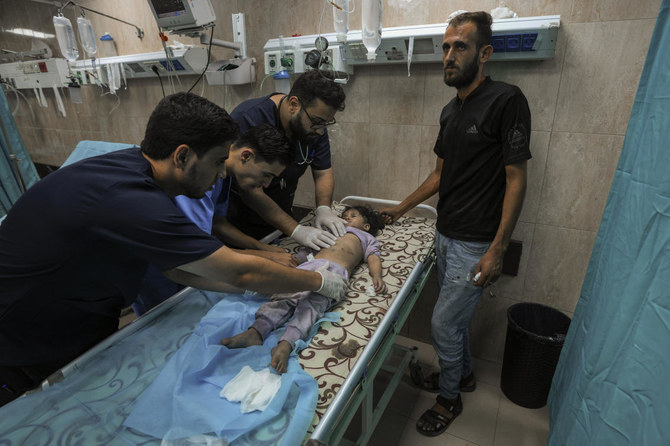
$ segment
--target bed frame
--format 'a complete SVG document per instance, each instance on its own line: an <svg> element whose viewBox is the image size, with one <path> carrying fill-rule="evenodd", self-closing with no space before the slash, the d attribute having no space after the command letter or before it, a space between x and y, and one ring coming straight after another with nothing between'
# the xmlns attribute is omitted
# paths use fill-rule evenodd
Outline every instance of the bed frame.
<svg viewBox="0 0 670 446"><path fill-rule="evenodd" d="M178 349L213 304L205 294L187 287L114 334L51 376L43 383L41 395L34 395L34 410L11 417L15 442L10 438L6 444L21 444L30 439L40 438L40 432L46 429L66 443L74 438L87 444L153 444L152 438L136 432L128 432L122 425L135 400L158 374L171 354ZM334 392L332 399L320 397L313 425L306 437L306 444L341 445L346 429L360 407L362 411L362 433L355 443L363 445L369 440L392 395L410 364L416 361L416 349L394 346L394 341L412 309L435 263L432 234L429 229L434 227L435 209L421 205L409 219L421 219L425 232L414 242L418 248L416 262L402 282L385 268L384 279L398 279L397 293L388 299L390 303L373 333L348 372L344 381L328 384ZM115 408L104 415L92 416L78 407L66 408L54 383L62 381L81 382L81 388L76 389L78 404L92 407L96 403L105 401ZM392 378L377 405L373 407L373 381L381 369L392 372ZM351 205L365 203L377 208L388 206L397 202L347 196L340 204ZM310 346L301 352L300 363L307 372L311 374L311 366L307 358L314 342L326 331L339 329L337 322L330 327L322 327ZM401 352L400 364L389 364L384 361L395 350ZM12 411L14 402L0 409L0 420ZM148 335L160 325L168 326L164 335ZM413 229L401 221L395 225L411 234ZM366 282L362 279L351 286L364 289ZM357 269L352 276L354 280L357 274L368 276ZM322 388L323 376L316 377ZM304 221L314 217L310 214Z"/></svg>

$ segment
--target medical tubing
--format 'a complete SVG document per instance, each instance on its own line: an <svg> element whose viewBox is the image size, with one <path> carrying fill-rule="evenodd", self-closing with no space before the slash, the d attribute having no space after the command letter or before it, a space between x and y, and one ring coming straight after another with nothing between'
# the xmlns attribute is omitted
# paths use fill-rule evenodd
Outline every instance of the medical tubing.
<svg viewBox="0 0 670 446"><path fill-rule="evenodd" d="M213 37L214 23L211 28L210 35L210 39L208 47L207 58L207 62L205 67L198 78L193 85L187 92L189 94L202 78L207 70L208 67L210 62L211 49Z"/></svg>
<svg viewBox="0 0 670 446"><path fill-rule="evenodd" d="M162 79L158 71L158 68L155 66L157 65L153 65L152 64L151 69L157 76L160 82L161 89L162 91L163 97L165 97L165 92Z"/></svg>
<svg viewBox="0 0 670 446"><path fill-rule="evenodd" d="M333 399L325 413L311 435L310 439L324 441L330 433L337 419L343 412L350 396L356 388L367 369L368 364L383 341L390 327L395 321L396 316L418 279L423 269L423 263L419 261L408 277L392 304L354 366Z"/></svg>

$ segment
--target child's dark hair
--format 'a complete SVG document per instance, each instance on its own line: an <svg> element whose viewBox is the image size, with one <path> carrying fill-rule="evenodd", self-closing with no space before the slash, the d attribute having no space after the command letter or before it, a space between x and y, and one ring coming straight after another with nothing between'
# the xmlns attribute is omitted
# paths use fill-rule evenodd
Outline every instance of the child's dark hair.
<svg viewBox="0 0 670 446"><path fill-rule="evenodd" d="M382 220L381 214L377 211L366 205L359 205L357 206L346 206L342 214L344 214L348 209L353 209L359 212L364 219L366 223L371 226L367 232L374 236L376 236L378 232L384 228L385 224Z"/></svg>

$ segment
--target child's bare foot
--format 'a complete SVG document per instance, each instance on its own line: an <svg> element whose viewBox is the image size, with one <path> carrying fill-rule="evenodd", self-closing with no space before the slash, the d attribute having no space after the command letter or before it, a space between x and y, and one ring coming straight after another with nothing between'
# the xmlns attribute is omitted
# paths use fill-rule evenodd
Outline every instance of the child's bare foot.
<svg viewBox="0 0 670 446"><path fill-rule="evenodd" d="M261 336L257 330L253 328L249 328L249 329L230 338L225 338L221 339L220 343L225 346L232 349L237 348L242 348L257 345L262 345L263 341Z"/></svg>
<svg viewBox="0 0 670 446"><path fill-rule="evenodd" d="M275 370L281 374L285 373L287 371L288 359L290 354L292 350L292 347L290 343L286 341L280 341L276 347L271 350L271 365Z"/></svg>

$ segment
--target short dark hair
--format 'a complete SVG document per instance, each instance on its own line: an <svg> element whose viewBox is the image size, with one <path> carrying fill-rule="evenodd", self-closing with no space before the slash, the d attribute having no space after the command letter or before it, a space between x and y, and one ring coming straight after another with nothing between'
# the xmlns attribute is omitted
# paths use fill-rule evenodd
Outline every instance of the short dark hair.
<svg viewBox="0 0 670 446"><path fill-rule="evenodd" d="M253 149L258 158L269 163L279 162L282 166L289 166L295 160L295 152L285 134L272 125L266 123L255 127L251 127L244 132L234 143L237 148L247 147Z"/></svg>
<svg viewBox="0 0 670 446"><path fill-rule="evenodd" d="M376 236L378 232L384 228L385 224L382 220L381 214L377 211L366 205L358 205L356 206L346 206L342 213L343 215L348 209L353 209L359 212L364 219L366 223L371 226L367 232L374 236Z"/></svg>
<svg viewBox="0 0 670 446"><path fill-rule="evenodd" d="M477 30L477 50L486 45L490 45L492 40L492 33L491 26L493 21L491 15L484 11L480 11L476 12L467 12L459 14L450 20L448 26L453 26L457 27L469 22L475 23Z"/></svg>
<svg viewBox="0 0 670 446"><path fill-rule="evenodd" d="M217 145L227 144L235 140L239 134L239 127L225 110L212 102L196 94L180 92L163 98L154 109L149 119L141 146L142 152L152 159L161 160L169 157L180 144L187 144L200 157Z"/></svg>
<svg viewBox="0 0 670 446"><path fill-rule="evenodd" d="M289 97L293 96L297 96L305 107L312 105L317 98L322 100L327 105L338 111L343 111L345 107L345 94L341 86L334 82L334 75L328 71L320 70L311 70L305 72L295 80L289 93Z"/></svg>

